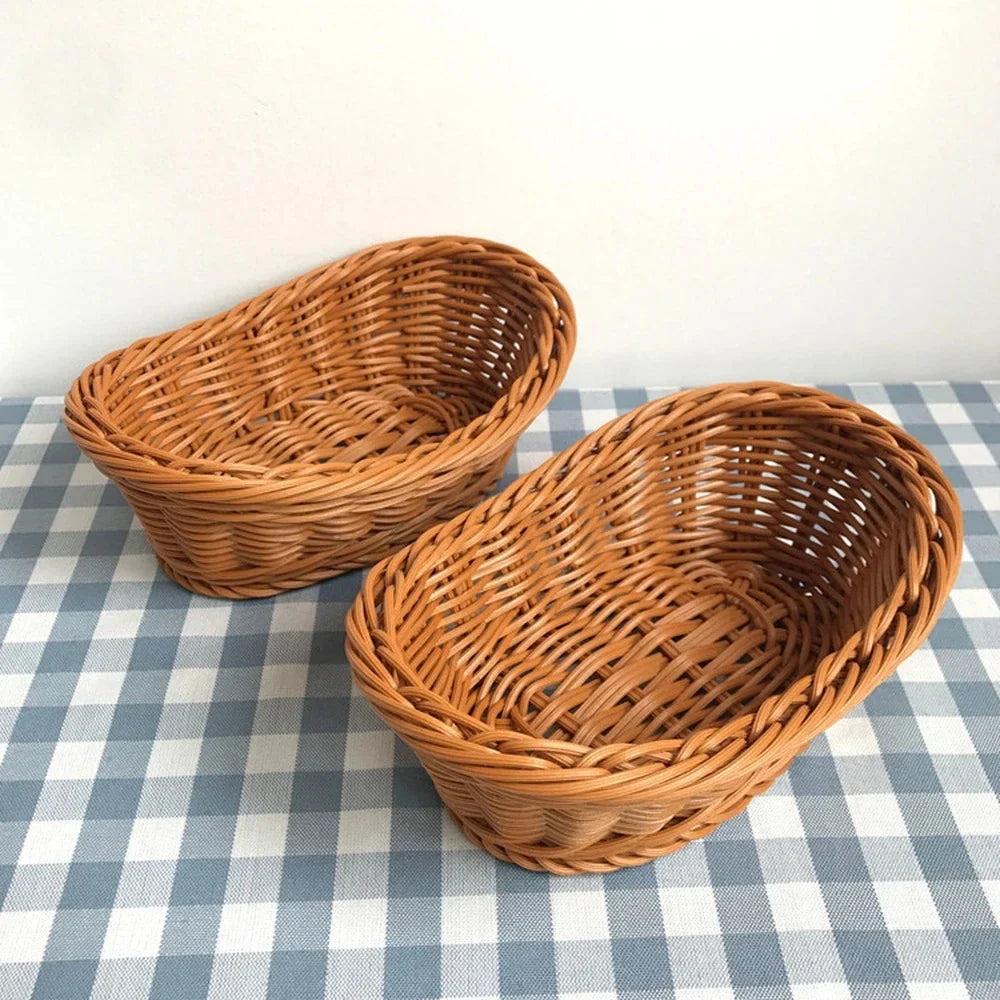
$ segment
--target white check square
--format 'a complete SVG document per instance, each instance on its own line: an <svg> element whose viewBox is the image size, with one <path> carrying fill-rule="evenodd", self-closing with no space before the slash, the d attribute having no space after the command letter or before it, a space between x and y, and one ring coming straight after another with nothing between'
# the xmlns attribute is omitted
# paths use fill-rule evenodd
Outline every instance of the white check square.
<svg viewBox="0 0 1000 1000"><path fill-rule="evenodd" d="M1000 649L979 649L978 654L988 678L995 683L1000 683Z"/></svg>
<svg viewBox="0 0 1000 1000"><path fill-rule="evenodd" d="M851 715L840 720L827 730L826 734L833 756L837 757L878 756L880 752L878 742L869 718L864 715Z"/></svg>
<svg viewBox="0 0 1000 1000"><path fill-rule="evenodd" d="M30 823L19 854L18 864L61 864L72 860L82 826L82 820L34 820Z"/></svg>
<svg viewBox="0 0 1000 1000"><path fill-rule="evenodd" d="M14 464L9 460L0 465L0 488L22 488L31 486L38 471L37 464Z"/></svg>
<svg viewBox="0 0 1000 1000"><path fill-rule="evenodd" d="M295 769L299 737L297 733L272 735L268 734L254 734L251 738L245 769L246 773L292 773Z"/></svg>
<svg viewBox="0 0 1000 1000"><path fill-rule="evenodd" d="M297 633L312 633L315 628L315 623L318 605L315 601L280 600L274 603L270 631L271 635L286 632Z"/></svg>
<svg viewBox="0 0 1000 1000"><path fill-rule="evenodd" d="M103 741L66 741L57 743L52 755L45 780L89 780L96 777L106 745Z"/></svg>
<svg viewBox="0 0 1000 1000"><path fill-rule="evenodd" d="M50 422L24 422L20 427L14 439L14 444L18 445L39 444L47 444L51 441L57 425Z"/></svg>
<svg viewBox="0 0 1000 1000"><path fill-rule="evenodd" d="M293 699L301 699L305 697L308 674L308 665L291 663L267 663L263 667L258 693L258 700L286 698Z"/></svg>
<svg viewBox="0 0 1000 1000"><path fill-rule="evenodd" d="M339 853L348 854L381 853L389 851L391 839L391 810L387 808L380 809L344 810L340 813L337 848Z"/></svg>
<svg viewBox="0 0 1000 1000"><path fill-rule="evenodd" d="M445 945L468 944L495 944L498 939L497 906L495 895L483 894L484 895L444 896L441 901L441 942Z"/></svg>
<svg viewBox="0 0 1000 1000"><path fill-rule="evenodd" d="M383 898L359 899L333 900L332 907L329 941L329 948L334 951L367 948L383 949L386 944L387 900Z"/></svg>
<svg viewBox="0 0 1000 1000"><path fill-rule="evenodd" d="M165 817L140 817L134 821L126 851L125 861L135 862L176 860L180 855L186 820L185 816L169 816Z"/></svg>
<svg viewBox="0 0 1000 1000"><path fill-rule="evenodd" d="M28 586L55 585L61 585L69 582L79 562L78 558L74 556L39 556L35 563L28 582Z"/></svg>
<svg viewBox="0 0 1000 1000"><path fill-rule="evenodd" d="M143 609L133 608L131 609L108 609L101 612L94 633L94 639L129 639L137 637L143 614Z"/></svg>
<svg viewBox="0 0 1000 1000"><path fill-rule="evenodd" d="M887 930L892 931L915 930L940 930L942 926L940 918L927 884L922 881L877 881L872 884L882 910Z"/></svg>
<svg viewBox="0 0 1000 1000"><path fill-rule="evenodd" d="M1000 801L993 793L947 793L946 797L959 833L963 836L975 836L1000 837Z"/></svg>
<svg viewBox="0 0 1000 1000"><path fill-rule="evenodd" d="M214 667L197 668L175 667L171 671L164 701L169 704L204 704L211 701L216 681L217 671Z"/></svg>
<svg viewBox="0 0 1000 1000"><path fill-rule="evenodd" d="M829 930L831 925L820 886L813 882L779 882L767 884L766 889L776 930L780 932L813 931Z"/></svg>
<svg viewBox="0 0 1000 1000"><path fill-rule="evenodd" d="M976 751L963 720L955 716L917 716L916 720L928 751L936 755L974 755Z"/></svg>
<svg viewBox="0 0 1000 1000"><path fill-rule="evenodd" d="M143 552L141 553L125 553L118 558L113 573L113 582L118 583L136 582L141 583L154 581L157 568L157 562L152 552Z"/></svg>
<svg viewBox="0 0 1000 1000"><path fill-rule="evenodd" d="M240 814L237 819L232 849L232 857L281 857L284 853L289 817L288 813L260 813L258 814Z"/></svg>
<svg viewBox="0 0 1000 1000"><path fill-rule="evenodd" d="M994 917L997 924L1000 925L1000 879L993 880L991 879L981 881L981 886Z"/></svg>
<svg viewBox="0 0 1000 1000"><path fill-rule="evenodd" d="M88 460L85 459L78 462L74 467L70 479L70 485L75 486L89 486L102 485L107 481L105 476Z"/></svg>
<svg viewBox="0 0 1000 1000"><path fill-rule="evenodd" d="M858 836L883 837L908 837L908 830L897 800L894 795L887 793L872 793L870 794L850 794L845 797Z"/></svg>
<svg viewBox="0 0 1000 1000"><path fill-rule="evenodd" d="M0 674L0 708L20 708L24 703L25 698L30 688L35 675L30 673L17 673L15 674Z"/></svg>
<svg viewBox="0 0 1000 1000"><path fill-rule="evenodd" d="M126 675L124 671L104 671L84 670L79 675L71 702L73 706L88 705L112 705L117 704Z"/></svg>
<svg viewBox="0 0 1000 1000"><path fill-rule="evenodd" d="M38 963L43 959L52 925L56 914L55 910L36 910L32 911L20 911L0 912L0 966L19 963Z"/></svg>
<svg viewBox="0 0 1000 1000"><path fill-rule="evenodd" d="M942 982L938 981L926 982L911 982L907 983L910 1000L970 1000L968 989L964 983L956 982Z"/></svg>
<svg viewBox="0 0 1000 1000"><path fill-rule="evenodd" d="M106 931L101 954L102 960L154 957L158 955L167 913L167 906L152 907L121 907L112 910Z"/></svg>
<svg viewBox="0 0 1000 1000"><path fill-rule="evenodd" d="M395 755L395 736L392 730L387 727L381 730L366 732L352 732L348 734L345 752L345 770L349 771L383 769L392 769Z"/></svg>
<svg viewBox="0 0 1000 1000"><path fill-rule="evenodd" d="M748 815L754 837L760 839L804 838L805 834L797 804L793 796L770 793L766 793L752 798L748 808Z"/></svg>
<svg viewBox="0 0 1000 1000"><path fill-rule="evenodd" d="M990 590L984 588L954 589L950 596L953 604L960 615L964 618L991 618L1000 617L1000 607Z"/></svg>
<svg viewBox="0 0 1000 1000"><path fill-rule="evenodd" d="M9 643L17 642L26 643L43 643L47 641L54 626L56 618L56 612L14 612L4 640Z"/></svg>
<svg viewBox="0 0 1000 1000"><path fill-rule="evenodd" d="M189 608L183 625L181 634L186 637L191 636L224 636L227 630L232 608L228 603L220 603L212 606L194 606Z"/></svg>
<svg viewBox="0 0 1000 1000"><path fill-rule="evenodd" d="M270 952L273 945L277 911L277 902L254 902L252 903L228 903L223 905L216 944L216 951L221 954L242 954Z"/></svg>
<svg viewBox="0 0 1000 1000"><path fill-rule="evenodd" d="M951 444L951 450L959 463L966 466L993 466L995 462L989 449L985 444L977 443L966 443L962 444Z"/></svg>
<svg viewBox="0 0 1000 1000"><path fill-rule="evenodd" d="M901 681L905 683L942 683L945 679L939 661L933 650L921 648L915 651L899 666L897 673Z"/></svg>
<svg viewBox="0 0 1000 1000"><path fill-rule="evenodd" d="M556 892L550 896L554 937L555 941L600 940L609 940L611 936L608 923L604 891L582 891L578 892Z"/></svg>
<svg viewBox="0 0 1000 1000"><path fill-rule="evenodd" d="M659 887L659 894L664 927L667 936L698 936L703 935L716 936L721 934L713 889L709 887Z"/></svg>
<svg viewBox="0 0 1000 1000"><path fill-rule="evenodd" d="M590 432L598 429L615 418L619 415L617 410L608 408L609 409L602 409L586 410L582 411L582 416L583 428L585 432Z"/></svg>
<svg viewBox="0 0 1000 1000"><path fill-rule="evenodd" d="M940 425L960 425L969 423L969 417L964 407L959 403L929 403L927 407L934 421Z"/></svg>
<svg viewBox="0 0 1000 1000"><path fill-rule="evenodd" d="M202 745L201 739L191 738L189 739L162 739L154 741L147 765L146 773L147 777L174 777L191 776L196 774Z"/></svg>

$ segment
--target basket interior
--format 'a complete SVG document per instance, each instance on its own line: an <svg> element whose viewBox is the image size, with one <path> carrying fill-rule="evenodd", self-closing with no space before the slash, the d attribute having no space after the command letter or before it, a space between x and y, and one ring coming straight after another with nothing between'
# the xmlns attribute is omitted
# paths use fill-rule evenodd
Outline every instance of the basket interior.
<svg viewBox="0 0 1000 1000"><path fill-rule="evenodd" d="M140 357L129 351L103 400L111 421L126 435L178 458L270 468L288 463L357 462L372 456L397 453L442 438L489 411L533 365L540 337L556 311L552 294L532 270L505 255L470 252L436 253L432 247L422 254L402 253L377 267L362 255L350 265L335 264L280 287L225 314L154 340Z"/></svg>
<svg viewBox="0 0 1000 1000"><path fill-rule="evenodd" d="M679 738L754 711L766 698L813 671L818 661L869 621L875 609L898 593L909 553L927 527L907 498L910 484L879 453L876 433L866 446L861 426L827 422L805 403L800 412L786 402L757 410L627 432L602 462L564 470L558 485L545 484L532 511L489 510L479 531L467 526L468 546L452 545L446 556L394 589L396 641L415 682L445 698L462 712L493 727L592 746Z"/></svg>

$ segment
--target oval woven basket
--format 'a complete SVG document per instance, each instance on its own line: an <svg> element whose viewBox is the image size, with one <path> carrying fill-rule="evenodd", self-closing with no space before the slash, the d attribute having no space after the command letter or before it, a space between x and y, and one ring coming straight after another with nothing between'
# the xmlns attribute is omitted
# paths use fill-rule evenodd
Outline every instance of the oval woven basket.
<svg viewBox="0 0 1000 1000"><path fill-rule="evenodd" d="M637 865L706 834L767 788L813 738L862 699L926 638L958 573L962 518L954 491L922 444L866 408L819 391L769 382L698 388L647 404L599 429L469 512L435 528L371 571L347 619L347 647L355 679L377 713L413 748L467 837L501 859L560 874Z"/></svg>
<svg viewBox="0 0 1000 1000"><path fill-rule="evenodd" d="M575 343L575 320L569 295L551 273L519 250L488 241L437 236L375 246L296 278L220 314L112 353L83 371L66 398L65 423L80 447L120 489L137 514L166 573L185 587L212 596L257 597L300 586L376 561L489 494L501 474L519 434L546 405L565 374Z"/></svg>

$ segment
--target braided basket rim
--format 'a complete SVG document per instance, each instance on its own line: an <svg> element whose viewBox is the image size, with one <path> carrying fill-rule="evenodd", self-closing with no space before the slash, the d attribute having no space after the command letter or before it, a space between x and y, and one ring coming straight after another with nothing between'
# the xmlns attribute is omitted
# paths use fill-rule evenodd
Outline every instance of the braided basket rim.
<svg viewBox="0 0 1000 1000"><path fill-rule="evenodd" d="M253 504L302 504L327 502L334 484L340 497L365 494L466 465L474 451L487 443L500 445L517 437L547 404L565 376L576 345L576 321L571 297L555 275L531 256L507 244L474 237L444 235L408 238L372 245L280 283L210 317L139 340L110 352L84 369L71 386L65 400L65 422L82 450L113 465L122 480L141 475L148 489L205 496L224 491L231 502L233 487L253 485ZM159 353L167 353L173 340L201 327L207 340L224 321L290 287L303 287L338 270L348 280L363 278L370 263L372 272L439 249L443 258L458 252L492 258L516 271L533 285L540 307L550 310L554 339L553 350L535 354L526 372L515 379L486 411L436 441L423 443L401 453L369 456L355 462L291 462L270 466L189 459L157 448L121 430L104 408L103 375L117 383L138 360L146 364Z"/></svg>
<svg viewBox="0 0 1000 1000"><path fill-rule="evenodd" d="M745 781L749 763L793 755L876 688L930 633L957 575L962 552L962 512L954 489L927 448L903 429L864 406L816 388L769 381L718 384L683 391L647 403L605 424L469 511L426 531L411 545L373 566L346 618L346 647L354 678L376 712L418 753L510 790L549 799L615 803L661 800L664 796L716 793ZM886 600L871 613L866 624L786 689L768 697L757 710L670 741L602 745L598 758L590 746L488 727L426 688L420 698L452 709L453 716L476 734L474 739L430 716L403 694L376 650L375 641L405 662L405 651L394 642L395 626L379 611L379 595L390 587L407 585L406 564L417 553L433 555L446 537L474 539L477 523L543 496L546 488L585 474L607 443L624 441L650 423L698 415L700 406L711 408L722 395L750 404L755 400L814 402L821 408L831 408L884 436L885 444L908 469L909 501L919 509L928 528L926 544ZM619 749L640 747L671 754L668 760L652 760L630 767L604 767L587 758L603 759ZM573 754L576 763L567 766L537 753ZM791 736L775 726L793 717L798 725ZM698 751L712 737L718 748ZM916 605L916 614L902 614L904 605ZM892 632L888 650L877 644ZM517 752L497 748L493 743L517 747Z"/></svg>

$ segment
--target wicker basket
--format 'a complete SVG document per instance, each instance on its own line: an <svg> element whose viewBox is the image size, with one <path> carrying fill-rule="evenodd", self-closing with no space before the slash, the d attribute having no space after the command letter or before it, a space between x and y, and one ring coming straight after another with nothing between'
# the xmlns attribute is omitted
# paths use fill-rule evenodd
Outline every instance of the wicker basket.
<svg viewBox="0 0 1000 1000"><path fill-rule="evenodd" d="M378 714L413 748L467 836L496 857L559 874L640 864L705 835L767 788L813 738L872 691L929 634L956 576L961 552L961 513L955 495L936 462L916 440L869 410L823 392L773 383L712 386L652 402L604 426L476 508L436 528L371 571L347 619L347 647L356 680Z"/></svg>
<svg viewBox="0 0 1000 1000"><path fill-rule="evenodd" d="M550 399L566 371L576 339L571 300L556 279L533 259L508 246L459 237L437 237L383 244L319 268L218 315L112 353L80 374L66 400L65 422L79 446L120 489L136 512L166 573L183 586L212 596L255 597L301 586L377 560L488 495L500 476L518 436Z"/></svg>

